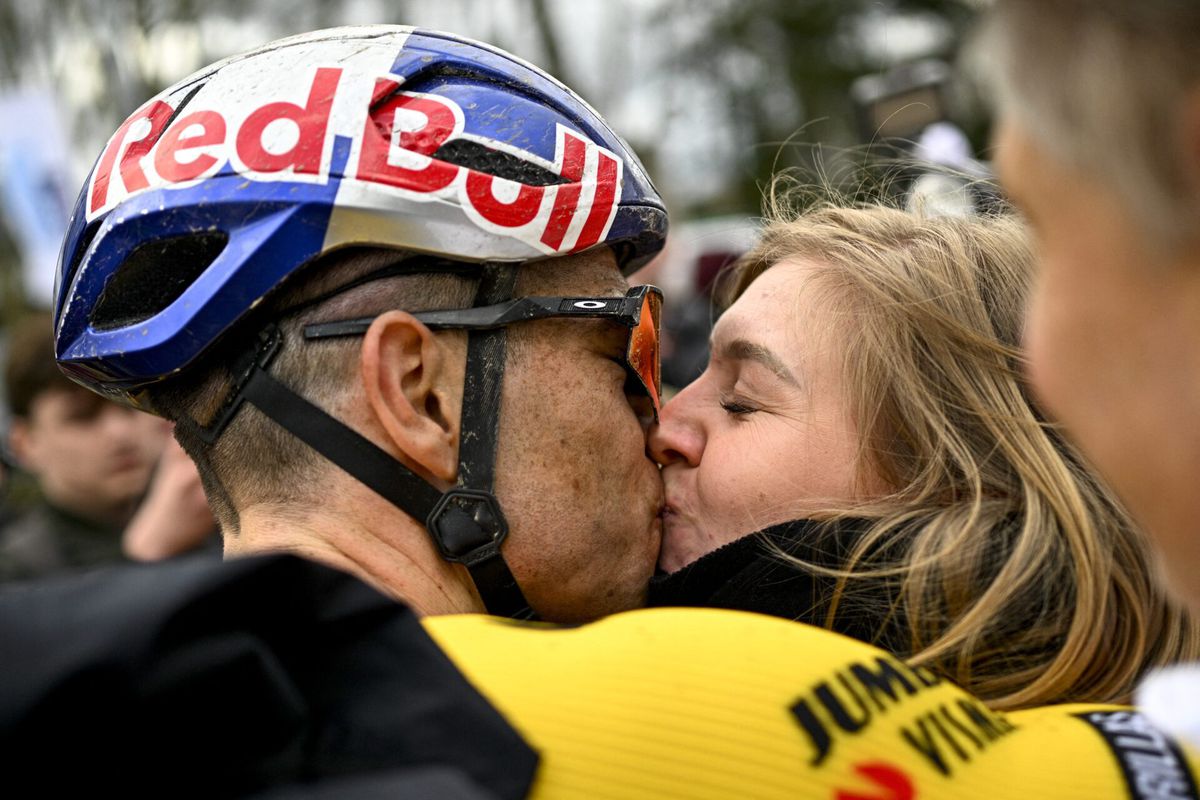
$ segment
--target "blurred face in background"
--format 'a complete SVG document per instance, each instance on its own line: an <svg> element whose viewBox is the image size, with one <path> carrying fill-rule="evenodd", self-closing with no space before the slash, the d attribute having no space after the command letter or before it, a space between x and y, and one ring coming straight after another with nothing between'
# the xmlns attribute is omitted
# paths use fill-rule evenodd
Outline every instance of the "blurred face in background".
<svg viewBox="0 0 1200 800"><path fill-rule="evenodd" d="M14 418L11 435L12 448L19 462L37 477L40 489L51 503L86 519L101 523L122 524L147 488L152 472L169 435L167 424L156 417L112 403L81 388L51 388L33 398L27 418Z"/></svg>
<svg viewBox="0 0 1200 800"><path fill-rule="evenodd" d="M1116 193L1103 176L1061 163L1013 119L1004 122L997 137L997 169L1006 190L1024 213L1033 231L1039 266L1029 306L1025 336L1031 380L1044 405L1110 483L1164 554L1163 563L1176 593L1200 610L1200 535L1196 531L1200 500L1194 486L1200 463L1200 241L1172 249L1143 229L1131 200Z"/></svg>

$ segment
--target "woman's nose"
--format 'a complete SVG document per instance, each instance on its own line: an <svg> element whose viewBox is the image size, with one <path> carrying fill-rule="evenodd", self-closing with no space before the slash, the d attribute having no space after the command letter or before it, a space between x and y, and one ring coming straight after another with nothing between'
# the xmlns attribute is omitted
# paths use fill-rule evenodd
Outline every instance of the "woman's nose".
<svg viewBox="0 0 1200 800"><path fill-rule="evenodd" d="M678 463L683 463L693 467L698 465L704 448L704 433L695 412L694 396L696 392L693 383L678 393L661 408L658 422L650 427L648 444L651 457L662 466Z"/></svg>

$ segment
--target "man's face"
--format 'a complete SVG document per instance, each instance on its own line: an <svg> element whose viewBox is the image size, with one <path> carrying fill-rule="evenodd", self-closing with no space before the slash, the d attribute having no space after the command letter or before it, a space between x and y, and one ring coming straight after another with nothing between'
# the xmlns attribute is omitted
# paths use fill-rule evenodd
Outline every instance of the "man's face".
<svg viewBox="0 0 1200 800"><path fill-rule="evenodd" d="M81 388L46 390L32 401L28 418L14 422L13 444L19 458L37 477L39 486L50 501L85 518L98 522L120 524L146 489L154 466L169 435L165 423L156 417L111 403Z"/></svg>
<svg viewBox="0 0 1200 800"><path fill-rule="evenodd" d="M1200 538L1195 529L1200 515L1200 494L1193 485L1200 472L1200 264L1186 262L1186 255L1164 256L1138 225L1131 211L1100 177L1058 163L1010 119L999 130L997 166L1003 184L1030 221L1039 255L1039 271L1028 311L1025 336L1032 382L1046 407L1109 482L1156 541L1176 592L1200 608Z"/></svg>
<svg viewBox="0 0 1200 800"><path fill-rule="evenodd" d="M512 531L504 546L504 555L532 606L545 619L568 622L585 620L641 605L658 555L661 533L662 484L657 466L647 455L643 425L625 393L626 377L623 360L627 329L608 321L590 319L538 321L509 328L508 358L503 390L495 489ZM622 296L627 289L610 252L573 258L570 266L557 259L524 267L516 292L520 295L565 296Z"/></svg>

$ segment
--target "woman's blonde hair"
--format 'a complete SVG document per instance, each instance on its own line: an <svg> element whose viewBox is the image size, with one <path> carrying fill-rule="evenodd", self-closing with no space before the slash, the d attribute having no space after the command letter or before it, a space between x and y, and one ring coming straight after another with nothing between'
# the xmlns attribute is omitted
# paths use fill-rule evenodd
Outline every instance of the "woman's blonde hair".
<svg viewBox="0 0 1200 800"><path fill-rule="evenodd" d="M847 597L859 614L868 601L872 619L891 620L908 640L904 655L941 673L999 709L1058 702L1126 700L1145 668L1200 655L1200 631L1157 587L1150 552L1115 499L1039 412L1028 394L1019 344L1032 261L1023 225L1012 217L935 217L883 207L838 208L826 205L798 214L775 211L755 249L740 261L726 282L729 297L738 297L757 276L781 261L801 260L817 268L815 284L841 324L847 397L861 437L859 474L880 476L891 492L867 504L832 510L830 519L854 515L872 520L841 570L825 622L830 627ZM884 580L894 591L855 592L854 582L863 577Z"/></svg>

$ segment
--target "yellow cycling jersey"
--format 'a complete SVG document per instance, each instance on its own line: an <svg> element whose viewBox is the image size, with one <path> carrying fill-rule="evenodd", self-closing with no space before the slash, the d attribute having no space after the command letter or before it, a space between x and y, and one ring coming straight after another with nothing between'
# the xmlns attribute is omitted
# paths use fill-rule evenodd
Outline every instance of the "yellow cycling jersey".
<svg viewBox="0 0 1200 800"><path fill-rule="evenodd" d="M1087 705L1054 706L1002 714L925 669L915 669L871 646L822 629L771 617L727 610L658 608L623 613L583 626L565 627L471 615L427 618L424 628L479 691L497 707L542 757L531 797L630 800L641 798L826 798L833 800L897 800L921 798L1131 798L1199 798L1200 753L1186 752L1130 708Z"/></svg>

